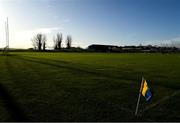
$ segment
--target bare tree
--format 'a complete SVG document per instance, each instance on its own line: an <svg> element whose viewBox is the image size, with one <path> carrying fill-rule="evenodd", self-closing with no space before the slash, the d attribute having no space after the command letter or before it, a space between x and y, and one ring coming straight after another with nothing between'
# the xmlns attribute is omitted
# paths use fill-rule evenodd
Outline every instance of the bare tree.
<svg viewBox="0 0 180 123"><path fill-rule="evenodd" d="M72 44L72 37L69 35L68 34L66 41L67 50L68 49L70 49Z"/></svg>
<svg viewBox="0 0 180 123"><path fill-rule="evenodd" d="M47 40L46 35L43 35L42 42L43 51L47 50L46 49Z"/></svg>
<svg viewBox="0 0 180 123"><path fill-rule="evenodd" d="M35 48L36 50L36 48L40 51L41 50L42 42L42 34L38 33L37 36L36 34L32 40L33 45Z"/></svg>
<svg viewBox="0 0 180 123"><path fill-rule="evenodd" d="M57 44L56 36L53 37L54 45L54 49L57 50L58 49Z"/></svg>
<svg viewBox="0 0 180 123"><path fill-rule="evenodd" d="M56 37L54 37L54 47L55 49L59 49L60 51L62 42L63 37L62 39L62 33L57 33Z"/></svg>
<svg viewBox="0 0 180 123"><path fill-rule="evenodd" d="M46 42L45 44L46 40L46 36L40 33L37 34L37 36L36 34L32 40L32 43L34 48L39 50L40 52L42 49L42 45L46 46ZM45 47L44 46L44 48L45 48Z"/></svg>
<svg viewBox="0 0 180 123"><path fill-rule="evenodd" d="M37 51L37 43L32 39L31 38L32 42L32 45L35 51L36 49Z"/></svg>
<svg viewBox="0 0 180 123"><path fill-rule="evenodd" d="M62 34L63 33L58 33L57 36L57 43L58 49L61 49L62 39L63 39Z"/></svg>

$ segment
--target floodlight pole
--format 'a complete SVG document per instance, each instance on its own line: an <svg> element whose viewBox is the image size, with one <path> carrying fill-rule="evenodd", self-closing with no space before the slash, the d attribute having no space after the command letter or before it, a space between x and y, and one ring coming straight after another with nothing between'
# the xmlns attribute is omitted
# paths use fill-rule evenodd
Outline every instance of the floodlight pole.
<svg viewBox="0 0 180 123"><path fill-rule="evenodd" d="M144 83L144 78L142 76L142 79L140 89L137 103L136 107L135 116L137 116L139 105L140 99L141 97L142 87Z"/></svg>

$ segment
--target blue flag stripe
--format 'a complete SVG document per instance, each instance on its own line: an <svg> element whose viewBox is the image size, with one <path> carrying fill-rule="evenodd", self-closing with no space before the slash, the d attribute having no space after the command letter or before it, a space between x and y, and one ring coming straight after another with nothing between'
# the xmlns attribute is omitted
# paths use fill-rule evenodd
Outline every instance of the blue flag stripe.
<svg viewBox="0 0 180 123"><path fill-rule="evenodd" d="M149 101L150 100L152 96L152 93L149 88L146 93L146 97L145 95L146 101Z"/></svg>

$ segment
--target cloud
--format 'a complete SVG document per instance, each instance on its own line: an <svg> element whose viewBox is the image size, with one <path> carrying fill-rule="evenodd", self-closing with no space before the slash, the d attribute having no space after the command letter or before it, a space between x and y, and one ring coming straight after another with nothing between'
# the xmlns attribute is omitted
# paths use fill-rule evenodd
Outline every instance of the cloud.
<svg viewBox="0 0 180 123"><path fill-rule="evenodd" d="M55 33L59 31L63 30L63 27L51 27L49 28L39 28L31 30L24 30L16 32L12 32L10 38L10 42L12 47L19 47L26 48L31 47L32 43L31 40L35 34L36 35L38 33L42 33L47 35L49 38L51 34L52 36L54 32ZM12 37L14 38L11 38Z"/></svg>
<svg viewBox="0 0 180 123"><path fill-rule="evenodd" d="M29 35L34 34L41 33L46 34L50 34L54 32L59 31L65 29L62 27L52 27L50 28L39 28L31 30L26 30L18 32L18 33L22 35L25 34Z"/></svg>
<svg viewBox="0 0 180 123"><path fill-rule="evenodd" d="M174 46L180 48L180 37L177 37L171 40L171 46Z"/></svg>
<svg viewBox="0 0 180 123"><path fill-rule="evenodd" d="M176 47L180 48L180 36L170 39L166 40L158 41L158 44L161 46L165 46Z"/></svg>
<svg viewBox="0 0 180 123"><path fill-rule="evenodd" d="M49 34L56 31L65 29L62 27L53 27L51 28L41 28L33 30L31 30L35 33L42 33Z"/></svg>
<svg viewBox="0 0 180 123"><path fill-rule="evenodd" d="M170 40L172 41L180 41L180 36L172 39Z"/></svg>
<svg viewBox="0 0 180 123"><path fill-rule="evenodd" d="M63 19L62 22L67 23L71 21L70 19Z"/></svg>

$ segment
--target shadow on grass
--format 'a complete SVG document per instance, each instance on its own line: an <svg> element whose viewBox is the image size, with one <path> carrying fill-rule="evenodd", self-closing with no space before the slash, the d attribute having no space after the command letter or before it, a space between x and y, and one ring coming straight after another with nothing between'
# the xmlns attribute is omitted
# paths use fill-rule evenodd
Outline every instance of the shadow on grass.
<svg viewBox="0 0 180 123"><path fill-rule="evenodd" d="M23 112L23 111L18 105L13 98L9 93L5 87L1 84L0 85L0 98L4 105L10 115L12 119L10 120L17 121L28 121L24 113Z"/></svg>
<svg viewBox="0 0 180 123"><path fill-rule="evenodd" d="M8 120L13 121L28 121L28 119L25 114L23 109L21 107L16 101L16 99L12 96L14 95L11 95L7 88L2 84L0 82L0 98L2 102L3 103L5 108L9 114L10 116L10 118L6 120L10 121ZM12 68L9 60L7 58L8 58L7 55L5 60L5 61L8 72L7 74L8 74L12 77L11 75L12 73L11 67ZM14 56L16 55L8 54L8 56ZM17 80L13 78L12 78L13 82Z"/></svg>
<svg viewBox="0 0 180 123"><path fill-rule="evenodd" d="M91 69L93 68L91 66L87 66L86 64L86 66L83 64L76 64L71 62L56 60L52 60L51 58L51 60L43 58L35 58L27 56L23 57L18 55L12 55L14 56L10 58L20 59L24 61L37 63L40 64L46 65L54 67L67 69L81 73L85 73L97 76L101 76L103 77L116 79L118 80L122 79L122 75L123 76L123 80L134 80L138 77L133 76L135 77L131 77L129 76L125 77L124 75L128 75L125 70L124 73L118 74L118 76L117 76L114 74L104 73L95 69ZM132 71L131 69L130 71ZM47 62L48 61L50 62Z"/></svg>
<svg viewBox="0 0 180 123"><path fill-rule="evenodd" d="M2 57L5 56L3 57L8 56L18 56L16 54L4 53L0 53L0 56Z"/></svg>
<svg viewBox="0 0 180 123"><path fill-rule="evenodd" d="M143 74L143 72L137 72L136 69L124 69L113 74L114 73L109 73L108 70L104 71L100 71L96 69L93 69L93 67L89 65L78 63L78 64L70 62L58 60L54 60L50 59L33 57L27 56L22 56L15 54L11 56L13 57L12 58L20 59L25 61L32 62L40 64L42 64L54 67L68 69L74 71L76 71L78 73L85 73L93 75L100 77L103 77L111 79L115 79L119 81L120 80L135 81L139 81L138 77L139 78L141 78ZM177 85L171 84L171 82L169 83L166 82L165 84L163 83L153 83L156 85L162 85L167 88L175 89L179 89L179 86Z"/></svg>

